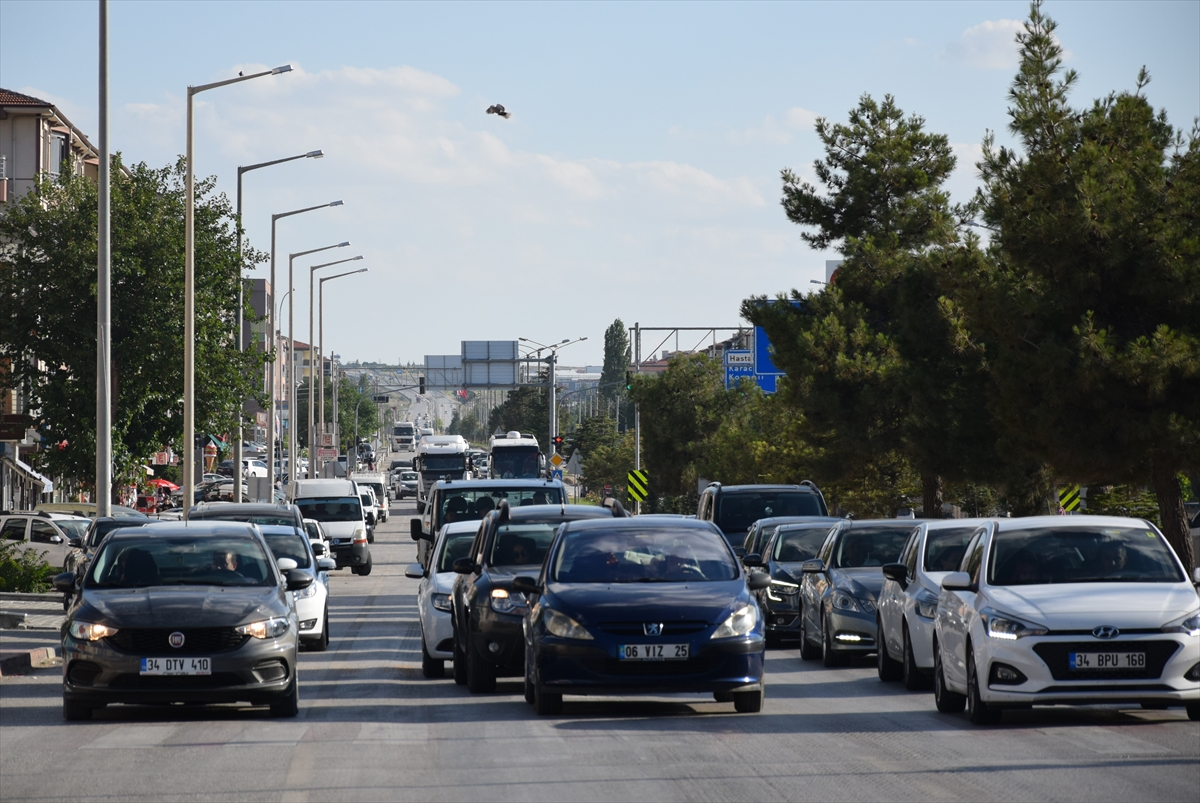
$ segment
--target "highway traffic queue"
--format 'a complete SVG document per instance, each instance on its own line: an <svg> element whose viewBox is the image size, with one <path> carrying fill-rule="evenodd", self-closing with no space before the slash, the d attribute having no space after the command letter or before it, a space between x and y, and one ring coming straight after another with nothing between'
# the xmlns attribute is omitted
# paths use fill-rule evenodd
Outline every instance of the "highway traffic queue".
<svg viewBox="0 0 1200 803"><path fill-rule="evenodd" d="M696 516L630 515L618 501L571 505L561 480L549 479L535 438L515 432L494 438L482 462L461 438L420 433L409 425L413 461L398 458L386 482L336 478L296 480L283 505L206 504L193 509L187 521L116 527L79 543L87 556L54 580L69 606L63 629L63 712L68 720L86 719L107 704L240 703L269 706L273 716L295 716L299 708L298 648L322 650L329 644L328 571L348 567L361 576L371 572L370 531L385 515L387 497L415 492L418 516L410 521L418 555L405 574L416 581L423 676L442 678L450 661L454 681L476 695L494 692L498 677L522 678L525 698L539 715L561 715L564 696L696 694L731 704L738 713L761 712L766 697L765 650L787 640L799 641L799 657L833 667L873 653L881 681L901 681L909 691L929 690L939 712L963 712L977 725L999 722L1005 710L1044 705L1105 705L1185 708L1189 719L1200 720L1200 571L1191 578L1158 528L1145 520L1091 516L865 521L832 517L816 484L724 486L715 482L701 493Z"/></svg>

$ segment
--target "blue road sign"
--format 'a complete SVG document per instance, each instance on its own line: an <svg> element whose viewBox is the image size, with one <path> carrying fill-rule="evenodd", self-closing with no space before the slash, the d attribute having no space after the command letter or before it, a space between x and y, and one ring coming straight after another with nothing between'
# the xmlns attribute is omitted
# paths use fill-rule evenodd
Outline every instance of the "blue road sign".
<svg viewBox="0 0 1200 803"><path fill-rule="evenodd" d="M733 388L744 378L754 381L764 392L771 393L777 392L777 374L762 374L755 371L754 361L755 353L749 350L731 350L725 352L725 384L727 389Z"/></svg>
<svg viewBox="0 0 1200 803"><path fill-rule="evenodd" d="M761 375L781 375L785 372L778 369L773 362L770 351L770 342L763 328L756 325L754 335L754 346L753 361L755 373Z"/></svg>
<svg viewBox="0 0 1200 803"><path fill-rule="evenodd" d="M551 479L559 480L563 479L563 469L553 469L551 472Z"/></svg>

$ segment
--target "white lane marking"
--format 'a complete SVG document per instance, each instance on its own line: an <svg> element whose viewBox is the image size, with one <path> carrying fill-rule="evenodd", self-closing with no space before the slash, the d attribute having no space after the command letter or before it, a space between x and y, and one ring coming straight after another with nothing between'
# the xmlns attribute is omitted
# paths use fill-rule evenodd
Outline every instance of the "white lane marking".
<svg viewBox="0 0 1200 803"><path fill-rule="evenodd" d="M178 729L179 725L122 725L111 730L82 746L83 749L134 749L158 746Z"/></svg>
<svg viewBox="0 0 1200 803"><path fill-rule="evenodd" d="M253 725L247 727L236 736L228 740L224 746L229 747L247 744L261 745L266 744L283 744L294 745L301 740L309 728L309 724L301 723L273 723L269 724Z"/></svg>

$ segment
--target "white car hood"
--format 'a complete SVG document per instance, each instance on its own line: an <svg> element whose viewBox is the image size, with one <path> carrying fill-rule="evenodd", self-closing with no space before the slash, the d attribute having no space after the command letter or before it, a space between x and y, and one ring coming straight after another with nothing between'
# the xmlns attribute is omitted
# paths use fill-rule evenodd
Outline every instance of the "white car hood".
<svg viewBox="0 0 1200 803"><path fill-rule="evenodd" d="M1120 628L1157 628L1197 608L1197 595L1191 584L1143 583L1081 583L1077 584L1053 584L987 588L987 595L997 608L1046 626L1052 630L1087 629L1100 625L1111 625Z"/></svg>

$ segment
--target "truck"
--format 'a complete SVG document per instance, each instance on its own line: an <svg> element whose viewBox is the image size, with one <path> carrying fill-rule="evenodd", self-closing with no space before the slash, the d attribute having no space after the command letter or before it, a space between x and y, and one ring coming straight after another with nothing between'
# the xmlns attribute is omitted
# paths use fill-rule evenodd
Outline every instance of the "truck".
<svg viewBox="0 0 1200 803"><path fill-rule="evenodd" d="M416 435L416 430L415 425L411 422L396 422L393 427L391 446L392 451L397 452L413 451Z"/></svg>
<svg viewBox="0 0 1200 803"><path fill-rule="evenodd" d="M469 461L467 455L469 444L461 435L428 435L422 437L417 447L417 454L413 462L413 467L420 477L417 499L418 513L423 511L428 492L435 482L443 479L460 480L471 478Z"/></svg>
<svg viewBox="0 0 1200 803"><path fill-rule="evenodd" d="M488 469L488 479L533 479L545 476L546 459L540 448L536 437L531 434L523 434L517 431L511 431L503 435L492 436L489 442Z"/></svg>

